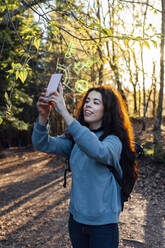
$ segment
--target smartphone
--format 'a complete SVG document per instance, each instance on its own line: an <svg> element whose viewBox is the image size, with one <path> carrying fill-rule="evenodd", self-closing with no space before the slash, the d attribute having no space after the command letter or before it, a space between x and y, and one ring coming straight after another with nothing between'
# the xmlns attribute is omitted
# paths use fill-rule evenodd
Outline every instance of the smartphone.
<svg viewBox="0 0 165 248"><path fill-rule="evenodd" d="M47 96L52 93L56 91L57 91L59 85L62 77L62 74L60 73L56 74L52 74L48 85L47 88L46 92L46 96Z"/></svg>

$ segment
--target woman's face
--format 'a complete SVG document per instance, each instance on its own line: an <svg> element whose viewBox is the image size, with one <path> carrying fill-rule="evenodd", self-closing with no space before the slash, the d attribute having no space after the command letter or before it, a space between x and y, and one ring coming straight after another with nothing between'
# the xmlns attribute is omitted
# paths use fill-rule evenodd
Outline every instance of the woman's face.
<svg viewBox="0 0 165 248"><path fill-rule="evenodd" d="M84 108L83 106L84 121L88 124L90 129L97 129L101 127L104 114L104 107L102 99L102 97L101 93L97 92L98 91L92 90L88 95L85 101Z"/></svg>

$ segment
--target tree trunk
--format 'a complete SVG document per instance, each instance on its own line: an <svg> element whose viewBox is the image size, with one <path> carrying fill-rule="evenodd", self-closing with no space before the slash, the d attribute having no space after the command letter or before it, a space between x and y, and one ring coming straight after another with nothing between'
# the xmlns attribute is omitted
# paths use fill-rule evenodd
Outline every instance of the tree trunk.
<svg viewBox="0 0 165 248"><path fill-rule="evenodd" d="M160 130L161 126L162 116L162 112L163 98L164 80L164 47L165 43L164 39L165 33L165 0L162 0L162 26L161 31L162 35L160 49L160 88L159 93L158 104L154 127L154 130Z"/></svg>
<svg viewBox="0 0 165 248"><path fill-rule="evenodd" d="M146 128L146 96L145 81L145 75L144 71L143 58L143 48L141 48L141 54L142 68L142 72L143 76L142 74L143 78L143 123L142 130L145 130Z"/></svg>
<svg viewBox="0 0 165 248"><path fill-rule="evenodd" d="M139 107L138 112L140 118L141 116L141 87L139 82L138 81L139 91L138 101L139 103Z"/></svg>
<svg viewBox="0 0 165 248"><path fill-rule="evenodd" d="M118 65L116 63L115 45L113 38L111 40L111 44L112 48L111 53L109 46L110 42L108 39L106 43L107 52L109 60L108 62L109 62L110 67L112 70L114 74L115 80L115 82L117 86L117 88L124 100L127 106L127 99L125 95L124 90L122 88L122 84L120 80L120 77ZM115 0L112 1L108 0L108 4L109 20L109 28L111 29L112 35L113 37L114 31L114 24L115 26L114 20L115 8L114 6Z"/></svg>
<svg viewBox="0 0 165 248"><path fill-rule="evenodd" d="M99 32L99 43L97 48L99 56L101 60L101 63L99 67L99 84L100 86L103 82L103 66L104 68L103 63L103 58L102 49L102 45L100 49L99 44L103 43L102 42L101 35L102 37L100 30ZM99 21L100 26L101 25L101 21L100 8L100 1L98 0L97 3L98 9L97 13L97 17Z"/></svg>
<svg viewBox="0 0 165 248"><path fill-rule="evenodd" d="M145 81L145 75L144 71L143 58L143 46L142 44L141 51L141 56L142 66L143 86L143 125L142 130L145 130L146 128L146 96ZM145 31L146 15L147 17L148 4L149 0L147 0L146 3L146 8L144 13L143 28L143 36L144 38Z"/></svg>
<svg viewBox="0 0 165 248"><path fill-rule="evenodd" d="M157 82L155 74L155 62L153 62L153 74L152 78L153 82L153 101L152 114L153 118L155 118L156 108L156 84Z"/></svg>
<svg viewBox="0 0 165 248"><path fill-rule="evenodd" d="M161 30L162 38L161 36L160 53L160 88L159 93L158 104L154 126L154 155L155 155L160 152L161 152L162 148L161 141L161 125L162 117L163 99L164 80L164 54L165 36L165 0L163 0L161 1L162 5L162 19Z"/></svg>
<svg viewBox="0 0 165 248"><path fill-rule="evenodd" d="M153 89L153 84L154 82L152 80L151 89L149 91L148 98L146 104L146 112L147 112L149 104L151 100L151 97Z"/></svg>
<svg viewBox="0 0 165 248"><path fill-rule="evenodd" d="M133 84L133 91L134 105L134 114L138 113L137 112L137 97L136 90L136 86L137 85Z"/></svg>
<svg viewBox="0 0 165 248"><path fill-rule="evenodd" d="M137 94L136 90L138 83L139 80L138 69L136 58L134 50L132 48L132 53L135 69L135 75L134 90L134 114L136 114L138 112L137 107Z"/></svg>

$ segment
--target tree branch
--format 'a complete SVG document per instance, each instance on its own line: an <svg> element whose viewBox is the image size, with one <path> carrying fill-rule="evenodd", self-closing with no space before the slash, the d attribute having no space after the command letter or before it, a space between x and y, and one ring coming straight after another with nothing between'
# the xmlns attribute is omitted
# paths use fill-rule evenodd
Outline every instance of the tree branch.
<svg viewBox="0 0 165 248"><path fill-rule="evenodd" d="M18 10L10 11L8 10L7 5L5 0L2 0L5 2L6 8L7 13L4 15L4 19L1 23L0 21L0 25L6 25L9 21L11 22L16 33L25 51L27 51L26 50L20 37L18 34L16 29L12 20L12 16L19 14L24 11L30 8L37 14L48 22L50 21L45 17L45 14L43 14L37 13L39 12L32 7L34 6L45 1L46 0L37 0L30 2L26 2L25 0L21 0L21 3L24 5L17 9ZM121 39L134 40L139 40L137 41L144 40L148 40L152 38L152 37L143 38L143 37L137 39L131 36L130 37L125 35L115 36L111 35L99 37L92 37L90 34L90 38L84 38L78 37L73 34L67 30L60 26L57 26L58 29L63 31L72 37L80 41L87 41L104 39L111 38ZM133 3L135 3L135 2L133 2L125 0L119 0L121 1ZM141 2L137 2L136 3L140 3ZM55 9L54 10L55 12Z"/></svg>
<svg viewBox="0 0 165 248"><path fill-rule="evenodd" d="M128 35L128 36L124 34L122 37L122 35L118 36L120 35L111 35L99 37L93 37L90 35L91 38L81 38L74 35L67 30L60 26L57 26L57 28L58 28L65 32L72 37L80 41L86 41L97 40L111 38L126 40L131 40L140 41L149 40L155 36L156 35L150 36L145 38L141 37L138 36L138 38L134 37Z"/></svg>
<svg viewBox="0 0 165 248"><path fill-rule="evenodd" d="M131 0L133 1L125 0L119 0L119 1L127 3L138 4L146 5L152 8L161 13L163 12L161 10L156 8L150 4L145 2L135 1Z"/></svg>
<svg viewBox="0 0 165 248"><path fill-rule="evenodd" d="M91 38L82 38L78 37L71 33L67 30L65 29L61 26L57 26L58 29L63 31L72 37L80 41L86 41L97 40L101 38L99 37L97 38L95 38L91 36L89 37ZM102 36L101 39L109 38L125 39L134 40L135 40L137 39L132 37L128 38L130 37L114 36ZM48 20L46 19L48 18L45 18L44 14L42 15L35 10L30 6L31 9L37 14L48 22L50 21ZM151 38L151 37L147 38L142 38L142 40L147 40ZM26 4L26 1L24 0L22 0L20 1Z"/></svg>
<svg viewBox="0 0 165 248"><path fill-rule="evenodd" d="M9 14L11 19L12 17L17 15L18 14L24 13L23 12L31 7L32 7L38 4L39 3L45 2L45 0L35 0L30 2L29 2L25 4L23 2L25 1L20 1L24 4L18 8L14 10L10 11L6 9L4 12L0 13L0 17L3 17L3 19L0 23L0 25L2 25L3 26L8 24L9 20L8 15L9 17Z"/></svg>
<svg viewBox="0 0 165 248"><path fill-rule="evenodd" d="M18 33L16 28L11 18L8 7L6 1L7 0L3 0L4 3L6 7L8 17L10 21L17 36L26 54L26 49L21 38Z"/></svg>

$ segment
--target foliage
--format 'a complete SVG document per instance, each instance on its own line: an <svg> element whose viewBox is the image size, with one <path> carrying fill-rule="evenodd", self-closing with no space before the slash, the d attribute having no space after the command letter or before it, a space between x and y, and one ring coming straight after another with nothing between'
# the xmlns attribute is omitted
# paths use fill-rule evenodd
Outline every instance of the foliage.
<svg viewBox="0 0 165 248"><path fill-rule="evenodd" d="M0 26L0 46L1 48L0 59L2 62L0 68L0 83L1 81L0 90L0 114L1 136L5 130L13 130L13 132L20 131L20 132L24 130L28 131L32 123L33 119L25 117L30 110L34 111L32 106L33 100L34 95L32 90L34 85L30 82L32 78L34 79L38 77L38 73L42 70L40 69L33 74L31 65L37 63L37 52L38 46L37 35L39 35L40 31L36 24L34 22L34 18L29 10L28 12L13 17L13 24L17 27L17 31L23 43L23 47L18 37L10 22L7 26ZM10 1L7 3L10 11L20 6L20 1ZM5 10L3 4L0 8L1 12ZM33 62L29 60L32 58ZM31 45L31 51L29 48Z"/></svg>
<svg viewBox="0 0 165 248"><path fill-rule="evenodd" d="M139 55L140 48L149 53L153 50L158 51L161 35L159 35L160 31L148 18L144 25L143 19L145 15L145 6L129 4L122 1L84 1L80 0L64 1L37 1L4 0L0 8L0 58L1 62L0 67L0 122L1 130L26 130L30 137L32 125L37 115L35 105L42 88L46 86L51 74L55 72L63 72L63 83L67 107L72 111L80 95L91 85L96 84L109 83L118 88L125 99L129 99L129 103L134 102L134 108L130 108L131 104L127 104L131 115L137 116L141 116L142 108L144 103L141 99L142 92L140 83L142 75L142 70L141 59ZM145 77L146 81L151 81L157 77L147 72L144 64ZM153 94L146 93L150 103L148 108L152 109L152 102L157 101ZM55 132L63 126L54 122ZM159 12L154 13L155 9L149 8L150 14L157 16ZM128 15L128 22L124 17ZM107 5L106 13L104 9ZM158 64L156 60L154 64Z"/></svg>

